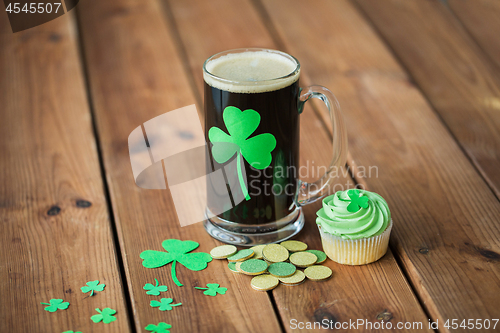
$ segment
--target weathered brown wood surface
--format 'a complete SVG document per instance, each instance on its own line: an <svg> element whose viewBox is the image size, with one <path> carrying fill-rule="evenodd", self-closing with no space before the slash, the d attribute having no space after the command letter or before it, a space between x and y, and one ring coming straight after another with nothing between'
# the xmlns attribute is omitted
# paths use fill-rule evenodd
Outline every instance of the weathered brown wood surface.
<svg viewBox="0 0 500 333"><path fill-rule="evenodd" d="M498 31L500 31L500 2L495 0L479 0L473 1L449 0L443 4L447 5L459 19L463 25L482 49L498 67L500 70L500 38L498 38Z"/></svg>
<svg viewBox="0 0 500 333"><path fill-rule="evenodd" d="M350 151L358 164L379 166L379 177L365 178L368 188L384 196L390 205L395 223L392 245L415 289L431 317L440 321L456 318L495 318L499 316L500 290L499 271L500 203L463 153L442 123L370 26L352 4L346 1L316 1L307 3L295 1L265 1L264 6L277 31L277 38L281 39L288 51L298 57L314 82L329 86L337 95L343 107L349 135ZM290 6L286 12L279 9L286 5ZM322 10L310 11L311 6Z"/></svg>
<svg viewBox="0 0 500 333"><path fill-rule="evenodd" d="M301 331L292 329L299 322L320 322L324 319L343 322L360 318L375 322L380 313L390 313L394 321L414 321L427 322L427 318L422 310L402 273L393 257L391 253L382 260L373 265L354 267L339 265L330 261L326 264L334 270L334 277L326 282L307 282L297 287L280 286L272 292L279 310L285 331ZM236 3L229 3L225 1L214 1L202 3L195 1L169 1L165 9L171 20L187 57L187 66L195 80L197 94L203 93L203 82L201 66L207 57L222 50L243 47L277 47L262 21L259 13L249 0ZM330 136L319 119L312 110L306 110L301 117L301 165L317 166L326 165L330 160ZM322 204L318 202L310 207L305 207L306 227L297 239L305 241L311 248L321 249L321 242L315 222L315 213ZM354 183L351 178L341 176L335 185L338 189L351 187ZM238 11L245 12L246 16L235 16L231 14ZM300 76L306 77L308 72L306 67ZM317 326L315 331L323 331ZM250 279L245 277L248 285ZM209 28L210 34L206 36Z"/></svg>
<svg viewBox="0 0 500 333"><path fill-rule="evenodd" d="M181 228L178 222L169 190L142 190L135 185L130 165L127 141L130 132L144 122L158 115L196 102L178 54L178 50L169 32L169 27L162 14L160 3L156 1L141 2L140 7L136 1L122 0L117 1L82 2L79 6L80 26L83 38L83 44L104 162L129 285L137 331L142 331L146 325L163 321L172 325L172 331L195 332L246 332L250 331L275 332L281 330L267 293L254 293L246 280L227 270L227 262L214 260L204 271L193 272L178 264L177 275L184 286L178 288L171 280L170 265L156 269L145 269L138 254L147 249L161 249L161 241L171 238L196 241L201 244L197 251L209 252L218 243L205 232L201 223ZM184 304L171 311L162 312L149 306L151 300L160 298L147 295L143 289L145 283L154 281L154 277L170 288L164 295ZM229 289L226 295L217 297L207 297L193 286L203 286L207 283L217 283Z"/></svg>
<svg viewBox="0 0 500 333"><path fill-rule="evenodd" d="M449 9L440 1L389 1L383 6L378 6L372 1L359 0L358 5L370 19L421 90L482 175L500 199L500 122L500 67L494 65L491 60L471 37ZM495 52L495 38L488 42L490 34L478 33L486 40L480 40L484 50L489 49L492 56ZM495 24L500 18L494 19L489 15L484 17L484 24L475 27L484 26L488 21L489 30L497 36L496 43L500 40ZM468 11L469 15L488 7L479 2L461 1L476 9ZM497 62L500 57L498 51L495 58Z"/></svg>
<svg viewBox="0 0 500 333"><path fill-rule="evenodd" d="M497 174L500 169L500 76L497 1L409 1L245 0L240 1L104 0L79 2L77 18L70 15L20 33L12 34L5 14L0 14L0 194L0 261L1 332L143 332L146 325L166 322L172 325L171 332L294 332L293 322L344 322L361 319L374 323L383 320L395 324L421 322L423 327L412 326L405 331L430 331L427 320L440 320L439 332L449 332L443 325L447 319L491 319L500 317L500 179ZM130 165L127 137L133 129L155 116L195 103L202 111L203 95L202 62L211 54L239 47L263 47L284 50L300 59L302 87L313 83L328 86L340 100L348 129L350 152L348 164L355 177L341 175L336 184L345 188L360 184L383 195L390 205L395 225L388 254L376 263L356 268L328 262L335 275L325 283L308 281L297 287L280 286L268 294L252 290L249 276L231 274L224 261L213 261L205 271L193 272L177 264L177 276L184 286L178 288L171 279L171 265L156 269L145 269L138 254L147 249L161 250L161 241L170 238L199 241L199 251L208 252L219 243L206 234L201 224L180 228L169 190L143 190L135 185ZM301 164L327 165L331 146L329 119L320 103L309 104L301 119ZM314 217L319 201L305 208L306 226L298 238L313 248L322 248ZM117 309L116 322L108 325L90 321L96 307ZM209 297L192 287L214 282L229 288L225 296ZM105 291L86 299L79 289L88 281L98 279L107 285ZM70 302L69 310L47 313L39 303L58 297ZM164 313L149 306L150 300L168 297L184 304ZM159 296L147 296L142 286L156 278L170 289ZM371 177L356 172L355 168L377 167ZM365 327L341 331L371 331Z"/></svg>
<svg viewBox="0 0 500 333"><path fill-rule="evenodd" d="M69 330L88 332L128 332L130 327L112 233L87 97L77 49L77 38L71 25L73 20L67 15L34 29L13 34L6 17L3 12L0 16L0 165L0 281L1 309L0 332L61 332ZM116 322L111 325L95 324L89 319L97 308L109 307L117 310ZM105 290L89 299L79 290L88 281L97 279L106 284ZM53 298L70 302L69 308L52 313L45 311L41 302L47 303Z"/></svg>

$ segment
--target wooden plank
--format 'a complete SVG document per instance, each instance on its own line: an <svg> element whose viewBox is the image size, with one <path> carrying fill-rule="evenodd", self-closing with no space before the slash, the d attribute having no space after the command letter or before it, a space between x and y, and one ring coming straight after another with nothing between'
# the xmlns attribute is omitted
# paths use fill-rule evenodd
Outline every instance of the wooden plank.
<svg viewBox="0 0 500 333"><path fill-rule="evenodd" d="M378 176L364 179L369 188L386 198L393 214L395 226L391 243L415 289L433 320L439 319L441 331L449 331L441 325L446 319L499 318L500 271L500 231L498 223L500 216L500 204L421 95L372 29L351 4L345 1L320 1L308 2L275 0L263 3L276 28L278 36L290 52L302 60L303 67L314 81L329 86L337 95L343 108L349 135L350 150L359 165L378 166ZM286 5L287 11L280 10Z"/></svg>
<svg viewBox="0 0 500 333"><path fill-rule="evenodd" d="M60 332L70 330L88 332L130 332L130 327L103 185L89 107L74 34L71 15L65 15L50 22L25 31L13 34L5 14L0 16L0 146L0 256L1 332ZM97 307L117 309L116 321L110 325L94 324L90 319ZM79 289L88 281L97 279L106 284L105 290L88 299ZM67 310L48 313L41 304L53 298L61 298L71 303Z"/></svg>
<svg viewBox="0 0 500 333"><path fill-rule="evenodd" d="M447 5L458 18L482 49L496 65L500 69L500 39L497 34L500 30L500 2L495 0L479 0L473 1L449 0L442 5Z"/></svg>
<svg viewBox="0 0 500 333"><path fill-rule="evenodd" d="M382 6L377 5L373 2L361 0L357 2L379 31L408 71L469 157L496 194L500 198L500 109L500 68L493 65L450 11L440 1L390 1ZM459 1L477 9L471 12L471 15L482 6L477 2ZM498 61L498 53L492 42L491 53L496 53L494 58ZM490 32L496 36L490 40L498 40L498 29ZM484 43L490 43L486 34Z"/></svg>
<svg viewBox="0 0 500 333"><path fill-rule="evenodd" d="M345 322L362 318L374 323L382 312L393 317L392 322L401 321L417 321L427 323L427 319L416 299L390 251L380 262L361 267L343 266L328 260L327 264L334 272L334 279L323 283L307 282L297 287L280 286L272 291L286 331L323 331L316 326L316 330L306 329L300 330L293 320L304 323L309 322L321 323L322 319ZM203 80L201 66L206 58L217 52L232 48L247 47L264 47L275 48L276 46L254 7L249 1L241 1L236 4L220 0L214 0L209 2L193 1L169 1L166 11L176 27L186 54L187 66L195 79L198 94L203 91ZM331 136L311 109L306 109L301 120L301 165L320 166L329 164L329 156ZM321 203L317 202L305 208L306 226L298 238L314 249L321 249L321 243L315 220L315 213L320 207ZM352 178L341 175L335 185L336 189L347 188L353 185ZM306 76L310 68L306 68L302 75ZM233 15L237 12L245 13L245 15ZM249 284L249 277L243 277ZM308 180L313 180L312 173Z"/></svg>
<svg viewBox="0 0 500 333"><path fill-rule="evenodd" d="M146 121L166 112L195 103L195 99L181 63L176 46L171 38L158 1L137 2L130 0L114 1L89 1L79 3L80 24L90 83L104 160L121 247L133 305L135 325L138 331L142 331L146 325L163 321L172 325L172 331L193 332L276 332L281 330L267 293L254 294L244 277L238 276L227 269L227 262L215 260L203 271L193 272L178 264L177 275L184 287L177 287L172 281L169 266L153 270L144 268L138 254L147 249L161 249L161 241L171 238L198 241L201 245L196 251L209 252L218 243L206 233L201 223L184 227L179 226L172 199L169 190L142 190L135 185L129 159L127 139L132 130ZM149 306L150 300L160 298L146 295L143 286L156 278L170 289L164 295L184 304L171 311L163 312ZM205 285L207 283L217 283L229 289L225 296L208 297L192 287Z"/></svg>

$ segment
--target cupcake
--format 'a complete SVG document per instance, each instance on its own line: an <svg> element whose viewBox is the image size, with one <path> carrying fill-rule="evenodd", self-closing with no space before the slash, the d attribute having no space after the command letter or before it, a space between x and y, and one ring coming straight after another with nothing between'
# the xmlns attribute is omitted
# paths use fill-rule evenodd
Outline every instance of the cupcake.
<svg viewBox="0 0 500 333"><path fill-rule="evenodd" d="M341 264L354 265L368 264L381 258L387 251L390 233L392 228L392 221L389 209L385 200L379 194L363 190L351 189L346 191L339 191L334 194L323 199L322 203L323 207L318 211L316 220L322 239L323 249L330 259Z"/></svg>

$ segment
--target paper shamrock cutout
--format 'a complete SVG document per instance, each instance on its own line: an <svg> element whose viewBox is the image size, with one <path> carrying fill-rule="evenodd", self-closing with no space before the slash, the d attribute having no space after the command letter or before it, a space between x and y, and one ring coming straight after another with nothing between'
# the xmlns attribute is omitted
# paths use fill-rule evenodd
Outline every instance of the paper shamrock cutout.
<svg viewBox="0 0 500 333"><path fill-rule="evenodd" d="M219 287L219 284L212 283L208 283L210 284L205 285L209 288L195 287L195 289L206 290L202 293L205 295L211 296L215 296L218 294L225 294L228 289L229 288Z"/></svg>
<svg viewBox="0 0 500 333"><path fill-rule="evenodd" d="M241 156L253 167L261 170L266 168L271 164L272 158L271 153L276 146L276 139L272 134L268 133L260 134L250 138L249 137L258 127L261 119L260 115L256 110L248 109L243 111L233 106L229 106L224 109L223 115L223 119L229 135L218 127L211 127L208 133L209 140L213 144L212 151L212 155L215 160L221 164L226 162L236 154L237 164L237 173L241 188L246 200L251 200L242 174Z"/></svg>
<svg viewBox="0 0 500 333"><path fill-rule="evenodd" d="M101 321L106 324L108 324L116 320L117 319L113 316L116 312L116 310L109 308L104 308L102 311L98 308L94 309L100 314L94 315L90 319L95 323L97 323Z"/></svg>
<svg viewBox="0 0 500 333"><path fill-rule="evenodd" d="M69 331L65 331L61 333L83 333L80 331L75 332L71 330L70 330Z"/></svg>
<svg viewBox="0 0 500 333"><path fill-rule="evenodd" d="M50 303L39 303L43 305L47 305L48 306L44 308L44 310L50 312L54 312L58 310L64 310L68 308L70 304L69 302L64 302L63 299L52 299L48 302Z"/></svg>
<svg viewBox="0 0 500 333"><path fill-rule="evenodd" d="M105 284L99 284L99 280L94 280L96 281L90 281L86 283L86 286L81 287L81 291L84 293L87 293L91 291L91 294L88 296L93 296L95 291L103 291L105 286Z"/></svg>
<svg viewBox="0 0 500 333"><path fill-rule="evenodd" d="M187 253L199 247L199 243L189 240L183 241L175 239L170 239L162 241L162 247L168 252L149 250L144 251L140 254L140 258L143 259L142 265L147 268L157 268L173 262L171 270L172 278L175 284L179 286L183 286L177 278L176 275L176 263L178 262L187 268L194 271L199 271L204 269L207 267L207 263L212 261L212 258L209 254L201 252L195 253Z"/></svg>
<svg viewBox="0 0 500 333"><path fill-rule="evenodd" d="M147 282L143 288L143 289L148 291L145 293L149 295L153 295L157 296L160 295L160 292L164 292L168 290L168 287L163 285L161 286L160 287L158 281L155 277L156 285L153 285Z"/></svg>
<svg viewBox="0 0 500 333"><path fill-rule="evenodd" d="M150 331L153 333L169 333L171 332L167 329L170 329L172 326L166 323L162 322L161 322L156 325L150 324L144 328L148 331Z"/></svg>
<svg viewBox="0 0 500 333"><path fill-rule="evenodd" d="M369 199L365 196L360 196L360 192L356 189L348 190L348 192L347 193L352 202L347 206L347 210L352 213L353 213L357 212L360 208L361 207L366 209L368 206Z"/></svg>
<svg viewBox="0 0 500 333"><path fill-rule="evenodd" d="M162 311L168 310L168 311L172 310L174 306L178 306L182 305L182 303L172 304L173 300L172 298L163 298L159 301L154 300L150 302L150 306L153 307L159 307L159 310Z"/></svg>

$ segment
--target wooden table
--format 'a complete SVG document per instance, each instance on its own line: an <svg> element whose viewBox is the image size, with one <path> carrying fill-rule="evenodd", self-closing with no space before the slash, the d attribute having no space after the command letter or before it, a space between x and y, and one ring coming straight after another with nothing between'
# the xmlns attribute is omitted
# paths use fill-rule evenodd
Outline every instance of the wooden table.
<svg viewBox="0 0 500 333"><path fill-rule="evenodd" d="M439 321L439 332L468 331L458 325L471 319L500 319L500 2L496 0L401 1L253 0L230 1L102 0L80 2L75 11L35 28L12 34L5 13L0 14L0 242L1 332L144 332L145 325L166 322L172 325L171 332L237 332L326 331L299 329L300 323L328 321L343 323L360 319L372 322L389 321L395 331L432 331L427 322ZM332 280L320 283L308 282L296 287L279 287L269 293L252 291L248 277L231 273L222 261L213 261L205 271L193 272L181 267L176 271L184 287L174 286L168 268L151 270L141 266L140 251L158 248L165 238L196 240L205 253L219 243L206 234L201 224L179 227L169 190L142 190L135 185L129 161L127 137L134 128L159 114L195 103L202 110L202 61L218 51L243 47L265 47L283 50L296 56L302 62L302 85L319 84L329 87L341 101L349 136L349 173L339 177L338 184L358 184L381 194L388 201L395 222L389 251L379 262L355 268L327 262L334 272ZM324 109L312 106L302 117L301 161L326 165L331 134ZM142 287L157 278L170 288L165 295L184 305L163 313L149 306L150 298ZM320 250L321 243L314 219L319 202L305 208L306 226L297 238ZM116 308L116 321L108 325L90 321L95 308ZM208 298L192 286L215 282L229 288L227 294ZM58 297L72 303L67 310L48 314L40 303ZM107 288L89 299L79 289L88 281L99 279ZM378 175L364 176L360 169L377 166ZM344 327L343 331L369 331L368 327ZM406 328L396 329L397 322L406 324Z"/></svg>

